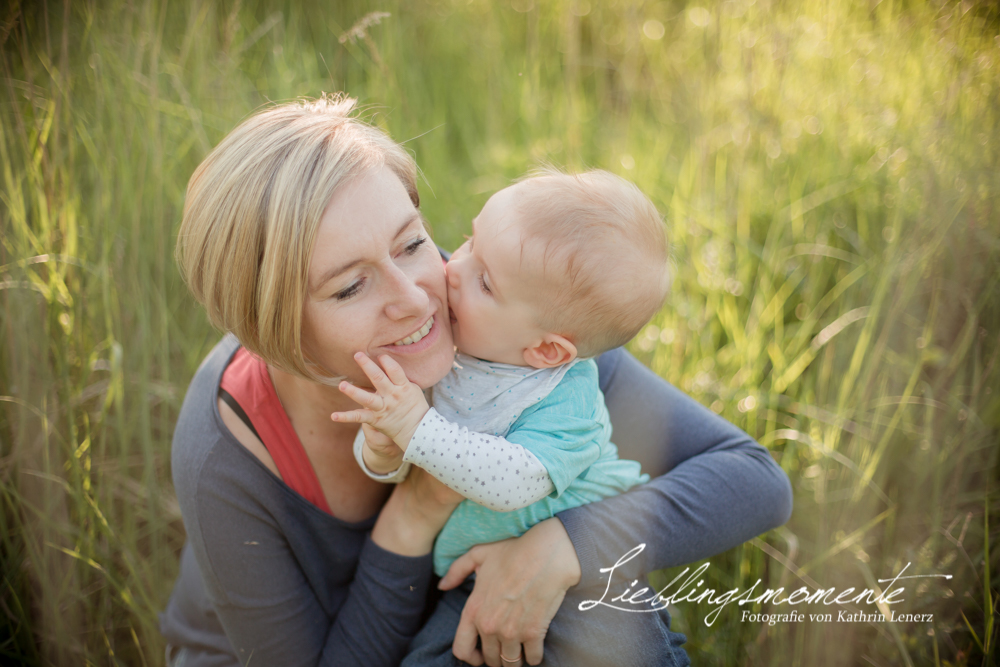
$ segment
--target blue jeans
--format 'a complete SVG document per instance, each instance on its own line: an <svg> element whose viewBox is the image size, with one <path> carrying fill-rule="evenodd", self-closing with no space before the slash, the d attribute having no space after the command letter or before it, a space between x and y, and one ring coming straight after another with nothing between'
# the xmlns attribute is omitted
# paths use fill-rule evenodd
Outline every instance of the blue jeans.
<svg viewBox="0 0 1000 667"><path fill-rule="evenodd" d="M600 600L605 590L582 590L570 589L551 624L545 638L543 665L549 667L687 667L691 662L681 645L686 641L685 635L670 631L670 615L665 609L643 613L631 613L599 605L586 611L579 610L578 605L585 600ZM411 643L410 651L400 667L461 667L467 665L452 654L452 645L463 607L472 590L473 582L470 578L457 588L444 593L428 621Z"/></svg>
<svg viewBox="0 0 1000 667"><path fill-rule="evenodd" d="M168 644L166 648L165 663L167 667L186 667L188 652L186 648L173 646Z"/></svg>

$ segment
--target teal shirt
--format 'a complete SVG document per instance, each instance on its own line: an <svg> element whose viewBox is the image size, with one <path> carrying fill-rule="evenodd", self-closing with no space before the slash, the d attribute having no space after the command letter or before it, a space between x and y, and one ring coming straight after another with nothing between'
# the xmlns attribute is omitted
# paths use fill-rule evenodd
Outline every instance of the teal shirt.
<svg viewBox="0 0 1000 667"><path fill-rule="evenodd" d="M638 462L619 459L617 448L611 441L611 424L598 381L597 364L592 360L586 360L573 366L547 397L523 411L507 432L506 439L527 449L546 467L555 489L549 496L523 508L509 512L500 512L488 509L470 500L463 501L455 510L437 538L434 550L434 567L437 574L443 577L453 561L474 546L521 535L534 525L564 510L617 495L649 480L648 475L641 474Z"/></svg>

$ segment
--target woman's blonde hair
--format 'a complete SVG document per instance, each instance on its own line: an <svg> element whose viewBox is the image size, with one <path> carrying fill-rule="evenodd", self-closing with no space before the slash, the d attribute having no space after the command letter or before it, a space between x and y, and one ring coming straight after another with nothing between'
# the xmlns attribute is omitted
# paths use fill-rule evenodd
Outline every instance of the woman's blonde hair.
<svg viewBox="0 0 1000 667"><path fill-rule="evenodd" d="M321 217L338 187L371 168L386 166L399 177L415 206L419 206L415 163L411 156L382 131L351 116L356 101L341 94L269 107L238 125L201 163L189 180L183 217L175 254L183 276L196 299L204 306L212 324L223 331L234 333L244 347L268 363L304 378L327 383L331 380L304 356L301 344L303 304L307 294L309 262Z"/></svg>

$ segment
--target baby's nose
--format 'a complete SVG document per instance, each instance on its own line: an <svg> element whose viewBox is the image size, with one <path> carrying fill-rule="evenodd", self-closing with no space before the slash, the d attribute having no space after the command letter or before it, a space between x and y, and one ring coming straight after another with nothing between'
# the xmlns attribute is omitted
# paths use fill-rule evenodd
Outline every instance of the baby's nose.
<svg viewBox="0 0 1000 667"><path fill-rule="evenodd" d="M451 261L445 264L445 269L446 279L448 283L452 288L457 289L459 284L458 273Z"/></svg>

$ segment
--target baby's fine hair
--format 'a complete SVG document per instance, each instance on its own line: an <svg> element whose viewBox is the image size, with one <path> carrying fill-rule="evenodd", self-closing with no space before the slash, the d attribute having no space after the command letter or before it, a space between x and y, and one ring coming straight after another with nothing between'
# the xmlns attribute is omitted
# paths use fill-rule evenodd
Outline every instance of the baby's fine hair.
<svg viewBox="0 0 1000 667"><path fill-rule="evenodd" d="M518 184L517 208L521 216L523 242L540 241L543 252L541 267L544 279L556 287L555 296L541 308L543 329L566 336L576 345L580 357L589 357L624 344L636 335L662 305L669 287L668 250L663 220L650 200L633 184L609 172L596 170L574 175L547 168L532 173Z"/></svg>

